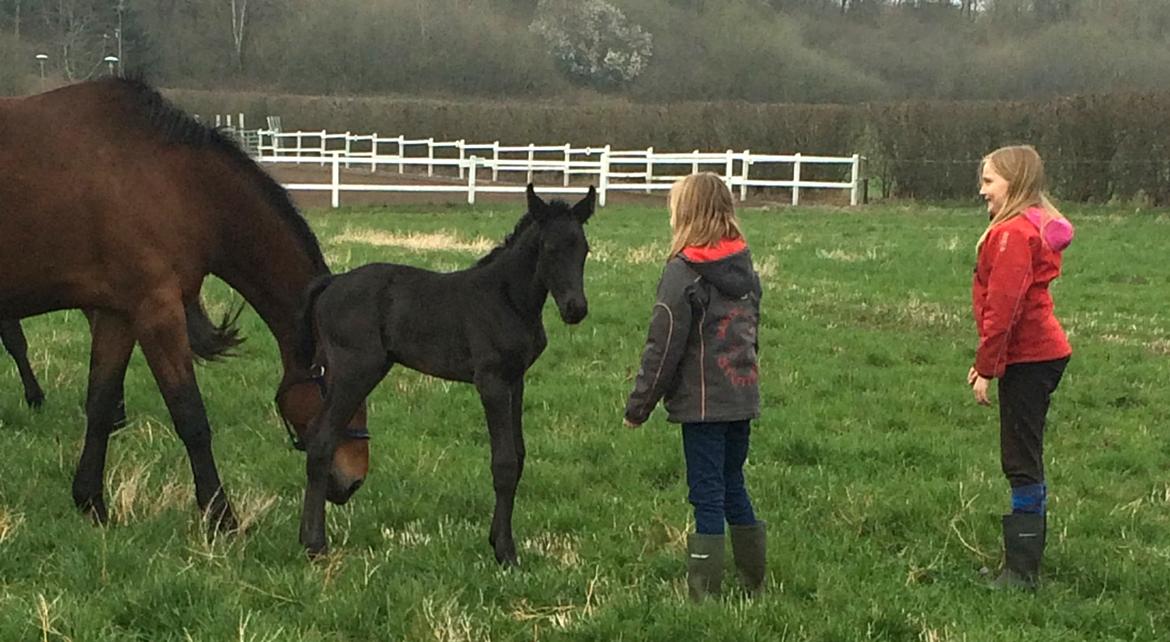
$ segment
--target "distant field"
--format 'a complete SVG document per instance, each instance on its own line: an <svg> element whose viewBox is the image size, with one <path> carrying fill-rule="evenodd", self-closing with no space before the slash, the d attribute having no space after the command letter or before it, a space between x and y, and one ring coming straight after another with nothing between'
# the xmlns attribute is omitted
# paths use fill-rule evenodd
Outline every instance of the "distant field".
<svg viewBox="0 0 1170 642"><path fill-rule="evenodd" d="M317 564L306 561L296 540L305 457L290 449L271 402L279 374L274 342L251 309L242 317L247 340L239 357L197 371L213 426L219 468L248 532L208 544L201 535L187 460L140 353L133 360L126 389L132 424L112 439L106 494L116 522L108 529L91 528L73 509L68 486L81 445L88 339L84 318L76 312L47 315L26 323L34 363L49 398L39 414L23 408L15 367L0 357L0 640L698 640L1150 640L1170 638L1167 591L1170 581L1170 406L1163 388L1170 379L1169 211L1072 210L1079 231L1054 294L1076 352L1051 413L1048 456L1051 515L1045 585L1036 596L993 594L981 588L978 568L998 563L1000 514L1009 504L999 469L996 413L974 404L964 383L975 340L968 302L974 243L985 220L976 209L912 208L748 210L742 216L765 287L761 341L763 405L746 474L758 511L770 524L770 594L754 603L737 594L697 609L685 602L683 546L690 525L679 434L659 413L639 432L622 428L621 410L640 351L669 228L663 208L610 207L587 226L593 250L586 274L591 314L580 327L564 327L551 306L545 311L551 346L529 374L525 414L528 460L517 500L515 527L522 568L500 571L487 544L492 499L486 431L475 390L395 368L371 399L371 475L348 507L328 507L333 554ZM335 271L374 261L397 261L451 271L468 265L505 237L521 207L481 206L312 211L309 218ZM217 281L204 290L210 309L222 309L237 297Z"/></svg>

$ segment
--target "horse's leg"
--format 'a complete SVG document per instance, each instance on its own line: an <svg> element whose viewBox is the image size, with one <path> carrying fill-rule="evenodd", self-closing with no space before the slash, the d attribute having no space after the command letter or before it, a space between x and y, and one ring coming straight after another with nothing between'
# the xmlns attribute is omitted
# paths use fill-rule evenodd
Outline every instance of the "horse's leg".
<svg viewBox="0 0 1170 642"><path fill-rule="evenodd" d="M111 433L123 427L127 424L126 410L124 396L124 375L125 369L123 366L123 375L118 377L116 383L113 382L109 385L116 385L116 389L112 393L117 400L113 416L111 422ZM97 331L96 326L98 318L102 316L108 316L108 313L100 313L95 310L88 310L82 310L89 322L91 332L91 336L96 336ZM91 375L93 368L92 360L93 354L91 349ZM132 350L133 344L130 345Z"/></svg>
<svg viewBox="0 0 1170 642"><path fill-rule="evenodd" d="M16 364L22 381L26 403L31 407L40 407L44 400L44 394L32 370L27 354L28 350L27 341L18 319L0 321L0 340L11 356Z"/></svg>
<svg viewBox="0 0 1170 642"><path fill-rule="evenodd" d="M84 445L75 473L72 492L76 506L101 525L109 519L103 496L103 485L108 439L117 418L117 403L120 398L126 370L134 345L134 336L129 323L121 317L107 312L89 313L92 338L89 378L86 405L87 425Z"/></svg>
<svg viewBox="0 0 1170 642"><path fill-rule="evenodd" d="M171 416L176 431L185 446L192 468L198 506L207 518L210 532L235 530L238 525L219 476L211 447L211 431L205 408L196 382L187 331L184 308L177 289L172 293L160 292L150 296L140 305L133 325L136 337L155 378Z"/></svg>
<svg viewBox="0 0 1170 642"><path fill-rule="evenodd" d="M306 486L300 528L300 541L309 555L314 557L327 553L328 543L325 528L325 504L331 467L336 448L346 427L366 398L385 376L389 368L379 350L368 351L354 350L339 351L326 346L326 393L323 408L310 424L306 452Z"/></svg>
<svg viewBox="0 0 1170 642"><path fill-rule="evenodd" d="M498 562L507 565L517 565L517 560L511 525L515 494L518 483L521 466L516 435L517 424L513 420L513 384L496 375L476 373L475 383L485 410L491 444L491 467L496 501L489 538Z"/></svg>

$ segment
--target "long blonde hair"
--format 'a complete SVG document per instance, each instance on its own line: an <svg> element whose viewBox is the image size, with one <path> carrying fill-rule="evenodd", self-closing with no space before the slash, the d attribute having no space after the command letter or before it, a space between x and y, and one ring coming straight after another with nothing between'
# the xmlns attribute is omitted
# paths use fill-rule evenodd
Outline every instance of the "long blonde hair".
<svg viewBox="0 0 1170 642"><path fill-rule="evenodd" d="M1007 181L1008 185L1006 200L995 214L981 236L976 249L980 249L993 228L1023 214L1030 207L1037 206L1043 209L1053 218L1062 218L1063 216L1051 201L1047 193L1047 181L1042 160L1035 148L1029 145L1017 145L998 148L983 158L979 169L980 181L985 168L989 167L997 174Z"/></svg>
<svg viewBox="0 0 1170 642"><path fill-rule="evenodd" d="M672 231L672 239L669 257L673 257L688 246L714 247L724 238L738 239L744 236L736 216L732 194L720 176L710 171L687 176L673 183L669 198L670 220Z"/></svg>

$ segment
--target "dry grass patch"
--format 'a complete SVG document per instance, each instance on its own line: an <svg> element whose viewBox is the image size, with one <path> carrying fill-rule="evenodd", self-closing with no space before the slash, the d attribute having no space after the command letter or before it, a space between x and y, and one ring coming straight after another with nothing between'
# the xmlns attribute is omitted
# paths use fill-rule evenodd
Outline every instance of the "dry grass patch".
<svg viewBox="0 0 1170 642"><path fill-rule="evenodd" d="M17 513L6 507L0 507L0 544L4 543L14 536L15 532L20 528L24 521L24 517L22 513Z"/></svg>
<svg viewBox="0 0 1170 642"><path fill-rule="evenodd" d="M454 234L445 232L425 233L412 232L403 234L367 229L350 229L331 239L331 243L357 243L382 247L393 247L415 252L453 251L483 254L495 247L495 242L483 237L477 237L470 241L466 241Z"/></svg>
<svg viewBox="0 0 1170 642"><path fill-rule="evenodd" d="M555 561L559 565L566 568L579 566L582 561L577 549L579 545L577 539L569 535L549 533L543 533L535 537L525 540L522 546L523 550L532 552Z"/></svg>

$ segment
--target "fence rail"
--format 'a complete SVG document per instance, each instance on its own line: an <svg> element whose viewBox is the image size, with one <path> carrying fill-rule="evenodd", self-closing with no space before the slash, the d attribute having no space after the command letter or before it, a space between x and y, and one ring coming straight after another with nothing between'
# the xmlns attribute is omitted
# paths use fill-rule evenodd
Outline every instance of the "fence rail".
<svg viewBox="0 0 1170 642"><path fill-rule="evenodd" d="M373 134L332 133L325 130L284 132L276 129L234 130L261 163L329 166L329 182L285 184L286 190L329 191L333 207L339 207L342 192L466 193L468 203L474 203L477 193L523 193L525 186L497 184L503 174L524 174L528 183L540 175L560 176L560 186L545 186L542 191L564 194L584 193L587 188L571 186L573 176L594 177L600 206L605 206L609 192L652 192L666 190L680 177L703 170L718 173L742 201L747 198L749 188L780 188L790 190L792 206L799 204L803 189L848 190L852 206L860 202L862 156L839 157L797 154L768 154L729 150L721 152L661 152L654 149L614 150L611 146L583 147L570 145L503 145L498 141L471 144L465 140L437 141L433 138L386 137ZM435 178L437 168L460 184L344 183L341 168L366 168L372 173L392 171L405 175L408 167ZM841 166L841 180L808 180L801 176L809 166ZM483 182L488 172L491 183Z"/></svg>

